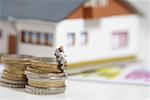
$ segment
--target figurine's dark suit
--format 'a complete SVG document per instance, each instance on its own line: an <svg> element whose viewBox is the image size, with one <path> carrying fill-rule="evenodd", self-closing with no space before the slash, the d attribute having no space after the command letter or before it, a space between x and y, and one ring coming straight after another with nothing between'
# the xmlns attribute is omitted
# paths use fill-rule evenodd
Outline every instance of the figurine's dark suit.
<svg viewBox="0 0 150 100"><path fill-rule="evenodd" d="M64 71L64 67L66 63L66 58L65 60L66 56L65 53L60 50L62 49L59 48L55 50L56 61L60 64L58 64L58 69L62 71L63 73Z"/></svg>

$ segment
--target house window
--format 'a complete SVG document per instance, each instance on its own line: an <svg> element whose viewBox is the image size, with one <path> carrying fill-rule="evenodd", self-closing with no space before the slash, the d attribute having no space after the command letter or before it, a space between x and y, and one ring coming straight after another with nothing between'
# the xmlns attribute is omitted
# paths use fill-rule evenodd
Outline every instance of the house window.
<svg viewBox="0 0 150 100"><path fill-rule="evenodd" d="M128 44L128 33L123 31L124 32L115 32L112 34L112 38L113 42L112 41L113 45L113 48L119 48L126 47Z"/></svg>
<svg viewBox="0 0 150 100"><path fill-rule="evenodd" d="M41 33L37 32L37 44L40 44L40 34Z"/></svg>
<svg viewBox="0 0 150 100"><path fill-rule="evenodd" d="M52 46L53 44L53 34L47 34L49 33L45 34L45 44L48 45Z"/></svg>
<svg viewBox="0 0 150 100"><path fill-rule="evenodd" d="M108 0L97 0L98 4L101 6L106 6L108 4Z"/></svg>
<svg viewBox="0 0 150 100"><path fill-rule="evenodd" d="M68 33L67 38L67 44L68 46L72 46L75 45L75 34L73 33Z"/></svg>
<svg viewBox="0 0 150 100"><path fill-rule="evenodd" d="M24 42L29 42L30 40L30 32L24 32Z"/></svg>
<svg viewBox="0 0 150 100"><path fill-rule="evenodd" d="M25 42L25 32L23 30L21 33L21 41L24 42Z"/></svg>
<svg viewBox="0 0 150 100"><path fill-rule="evenodd" d="M46 39L46 35L44 33L40 33L40 44L45 44Z"/></svg>
<svg viewBox="0 0 150 100"><path fill-rule="evenodd" d="M37 43L37 33L33 32L32 33L32 43Z"/></svg>
<svg viewBox="0 0 150 100"><path fill-rule="evenodd" d="M88 42L88 33L86 32L82 32L80 35L81 39L80 37L80 44L83 45L87 44Z"/></svg>
<svg viewBox="0 0 150 100"><path fill-rule="evenodd" d="M53 41L53 34L46 33L36 32L22 31L21 34L21 41L27 43L35 44L44 45L51 45L52 47Z"/></svg>
<svg viewBox="0 0 150 100"><path fill-rule="evenodd" d="M93 7L91 6L95 7L97 2L97 0L86 0L85 5L87 7Z"/></svg>
<svg viewBox="0 0 150 100"><path fill-rule="evenodd" d="M109 0L86 0L85 5L84 3L85 7L91 7L102 6L106 6L108 4Z"/></svg>
<svg viewBox="0 0 150 100"><path fill-rule="evenodd" d="M31 43L32 41L32 32L24 31L22 31L21 34L21 41L24 42L29 43L27 42Z"/></svg>
<svg viewBox="0 0 150 100"><path fill-rule="evenodd" d="M52 46L53 40L53 34L48 34L48 44Z"/></svg>

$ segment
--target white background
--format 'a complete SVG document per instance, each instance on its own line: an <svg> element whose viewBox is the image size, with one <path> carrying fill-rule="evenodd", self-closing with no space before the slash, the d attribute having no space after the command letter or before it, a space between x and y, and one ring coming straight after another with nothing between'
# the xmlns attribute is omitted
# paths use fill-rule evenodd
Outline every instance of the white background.
<svg viewBox="0 0 150 100"><path fill-rule="evenodd" d="M66 83L67 87L65 94L57 95L48 95L44 96L28 94L24 92L22 91L24 90L14 90L9 88L1 87L0 88L0 99L3 100L55 100L59 99L64 100L84 100L84 99L89 100L113 100L146 100L146 98L150 97L150 96L148 93L148 87L144 86L132 85L118 84L100 83L86 82L76 81L72 81L68 79Z"/></svg>

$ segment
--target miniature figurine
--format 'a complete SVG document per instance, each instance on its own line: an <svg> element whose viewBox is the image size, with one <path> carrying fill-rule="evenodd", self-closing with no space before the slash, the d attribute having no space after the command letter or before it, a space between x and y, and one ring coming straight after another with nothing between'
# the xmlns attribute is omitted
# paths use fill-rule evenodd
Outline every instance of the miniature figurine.
<svg viewBox="0 0 150 100"><path fill-rule="evenodd" d="M66 64L67 63L66 58L66 54L64 52L64 48L65 47L61 46L55 50L55 54L54 55L56 56L56 60L58 63L58 69L62 71L60 72L64 72L64 67Z"/></svg>

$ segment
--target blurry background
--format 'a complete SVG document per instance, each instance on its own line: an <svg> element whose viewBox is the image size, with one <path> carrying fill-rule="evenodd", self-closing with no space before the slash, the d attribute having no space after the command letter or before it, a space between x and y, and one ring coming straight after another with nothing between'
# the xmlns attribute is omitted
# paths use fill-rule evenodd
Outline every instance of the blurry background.
<svg viewBox="0 0 150 100"><path fill-rule="evenodd" d="M64 45L66 49L66 53L68 54L68 62L72 64L77 64L75 63L82 64L88 62L103 60L120 57L132 56L138 56L139 60L145 62L143 63L148 64L148 44L149 32L148 28L149 16L148 9L149 11L149 0L128 0L134 7L127 3L122 0L110 0L110 5L108 5L108 0L91 0L84 0L72 1L60 0L63 2L58 1L54 2L50 0L51 1L38 1L34 0L30 1L23 0L18 2L18 0L11 1L5 1L1 0L0 4L3 4L3 8L1 11L2 20L0 26L2 29L1 34L4 34L1 40L0 45L3 48L0 48L1 52L0 53L9 53L28 54L38 56L54 56L53 53L56 47L60 45ZM101 11L102 15L97 15L93 13L93 16L97 16L101 17L103 18L97 19L94 17L91 21L85 20L85 26L79 21L87 18L81 14L80 17L66 17L67 22L69 18L69 23L65 23L64 16L67 15L66 11L71 12L74 11L70 9L74 9L84 2L82 1L86 1L92 4L88 7L85 6L80 10L85 11L85 9L90 12L84 12L84 14L91 12L88 8L94 9L99 6L99 3L106 5L99 9ZM52 14L58 17L57 19L48 12L54 13L53 9L49 8L52 3L57 5L62 4L62 6L56 6L52 8L58 9L57 13ZM140 18L140 25L139 30L141 32L136 32L138 26L137 22L139 21L138 17ZM67 9L64 13L59 12L60 7ZM119 13L120 9L124 10L128 8L129 12L124 12ZM108 7L114 4L116 4L116 7L113 11L113 9ZM130 16L126 18L125 14L131 14L132 12L134 16ZM109 8L108 13L104 14L104 12L107 7ZM35 10L36 8L41 9L40 14ZM135 16L139 11L143 16ZM53 20L58 21L58 25L53 24ZM94 46L99 38L99 46ZM46 19L50 21L49 25L46 25ZM134 26L130 28L128 24L132 24ZM13 3L19 4L18 6L14 6ZM64 4L68 6L68 8L65 8ZM95 20L99 23L97 24L93 21ZM43 23L38 23L38 21L43 21ZM123 14L123 16L118 16L119 14ZM119 46L124 43L125 42L124 46ZM97 3L92 6L95 1ZM92 11L97 13L95 9ZM126 34L122 38L122 34ZM119 35L114 35L115 32ZM138 35L138 40L135 39ZM18 18L25 18L23 19L16 19ZM138 50L136 47L138 43ZM117 6L118 4L123 6ZM47 11L48 8L51 11ZM33 22L29 19L33 19ZM135 20L132 22L129 20ZM92 25L96 25L93 27L92 29ZM10 42L12 38L13 42ZM83 56L79 56L80 53ZM125 23L129 21L130 23ZM100 27L100 22L102 24ZM35 52L36 48L38 50ZM37 21L37 24L34 23ZM88 16L92 13L88 14ZM23 20L22 22L19 20ZM86 33L90 33L89 35Z"/></svg>
<svg viewBox="0 0 150 100"><path fill-rule="evenodd" d="M140 33L141 33L139 37L139 43L138 41L139 47L139 55L142 60L146 63L148 64L150 62L149 55L150 57L149 52L150 48L149 50L150 44L149 45L150 37L150 33L149 28L150 28L149 24L150 20L149 21L150 17L149 15L150 9L150 1L148 0L127 0L130 2L138 9L139 9L139 10L143 15L143 17L141 17L141 22L140 27L141 29Z"/></svg>

